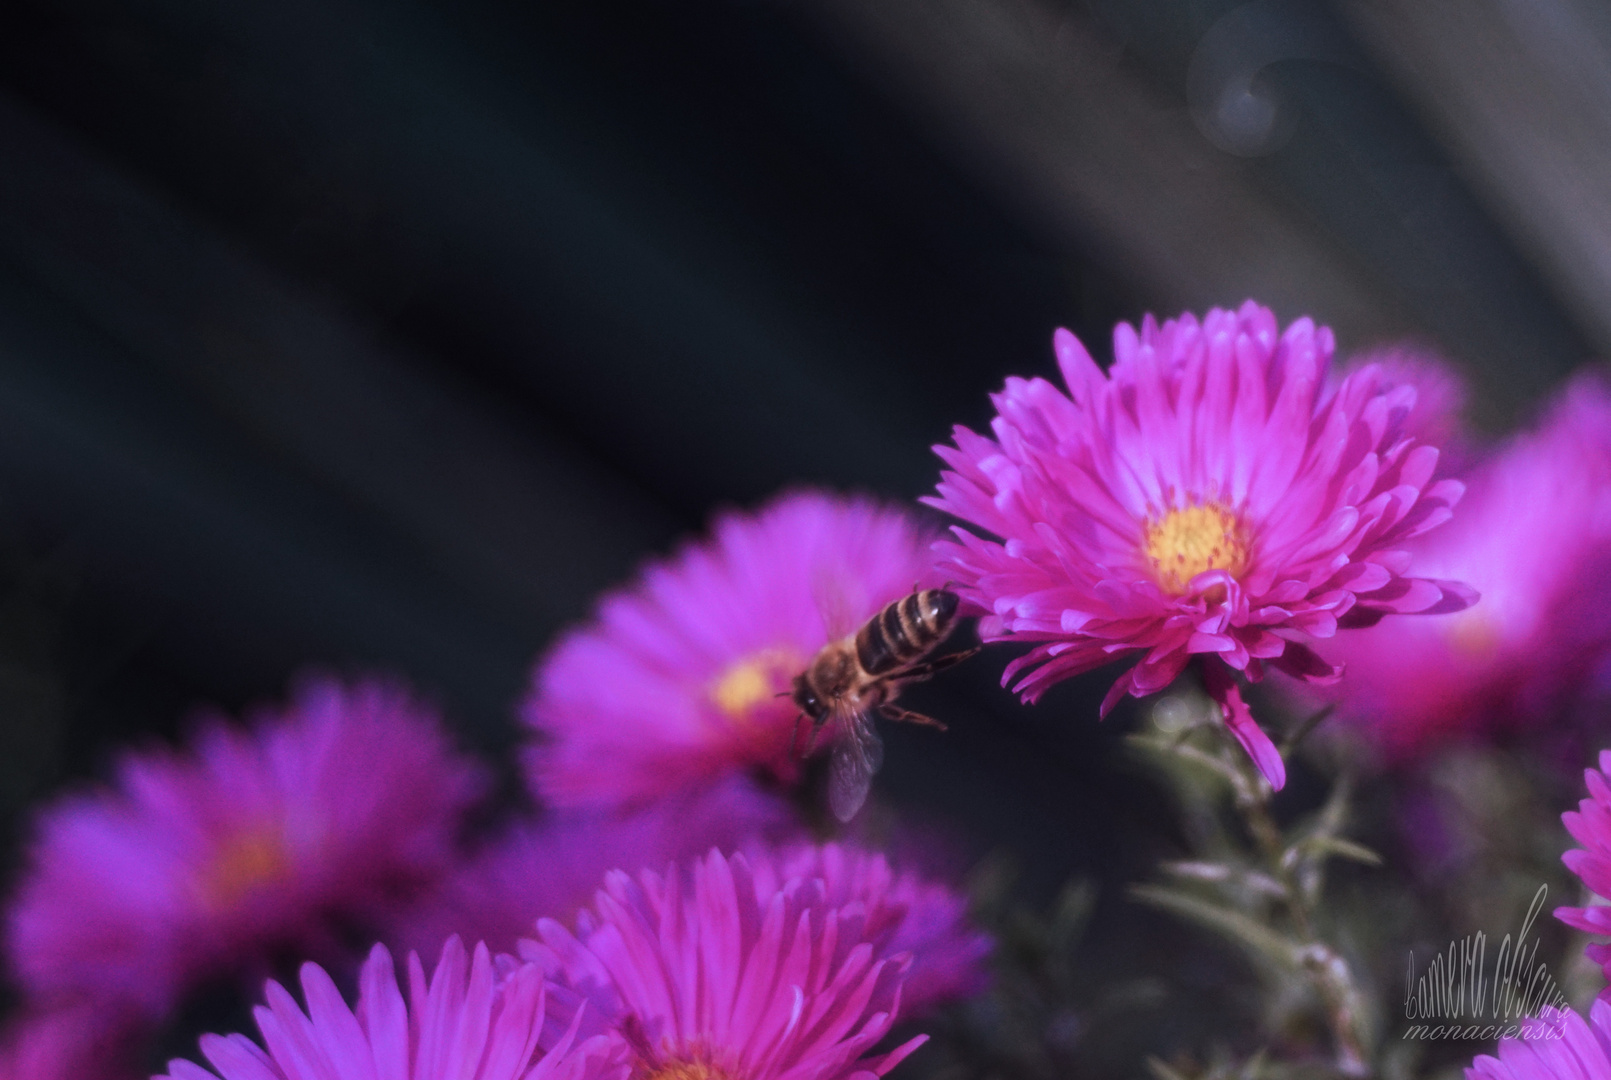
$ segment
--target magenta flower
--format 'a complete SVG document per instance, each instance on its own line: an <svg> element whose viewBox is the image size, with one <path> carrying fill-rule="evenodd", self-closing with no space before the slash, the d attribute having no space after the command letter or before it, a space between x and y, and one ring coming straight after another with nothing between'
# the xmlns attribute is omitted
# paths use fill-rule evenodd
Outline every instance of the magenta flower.
<svg viewBox="0 0 1611 1080"><path fill-rule="evenodd" d="M547 741L534 746L527 759L533 785L541 797L559 806L644 802L681 786L698 786L730 771L760 766L789 781L797 771L791 747L798 709L785 697L792 679L829 640L852 632L886 603L910 591L929 568L922 535L906 514L862 500L799 491L777 499L753 514L728 513L716 519L713 539L688 545L669 560L648 565L631 588L604 597L594 623L569 633L538 666L523 716Z"/></svg>
<svg viewBox="0 0 1611 1080"><path fill-rule="evenodd" d="M1564 852L1562 861L1593 892L1603 898L1611 898L1611 783L1607 780L1611 771L1611 749L1600 753L1600 770L1588 769L1584 774L1589 797L1580 801L1578 810L1564 813L1562 819L1569 833L1582 847ZM1591 934L1611 934L1611 907L1595 905L1586 907L1559 907L1554 914L1570 926ZM1590 945L1590 957L1604 965L1611 958L1611 947Z"/></svg>
<svg viewBox="0 0 1611 1080"><path fill-rule="evenodd" d="M484 945L478 945L471 960L456 937L445 945L434 974L428 980L416 954L408 956L408 998L401 992L389 952L377 944L362 969L356 1008L347 1006L327 973L316 964L304 964L301 974L306 1013L279 983L267 984L267 1004L254 1010L264 1043L262 1049L245 1035L203 1036L200 1049L217 1074L184 1060L170 1061L168 1074L155 1080L569 1080L626 1080L626 1073L608 1057L603 1039L577 1043L572 1032L546 1053L538 1047L544 1031L546 990L540 971L531 964L517 965L502 957L495 963Z"/></svg>
<svg viewBox="0 0 1611 1080"><path fill-rule="evenodd" d="M1570 1009L1546 1009L1540 1017L1519 1020L1519 1036L1502 1040L1497 1049L1497 1056L1479 1055L1466 1071L1466 1080L1583 1080L1611 1076L1611 1004L1598 998L1591 1006L1589 1021Z"/></svg>
<svg viewBox="0 0 1611 1080"><path fill-rule="evenodd" d="M1409 545L1417 570L1468 581L1482 592L1484 602L1464 612L1436 618L1389 621L1363 632L1341 636L1326 651L1327 658L1348 665L1348 693L1340 697L1341 717L1361 729L1389 758L1410 754L1443 737L1547 720L1582 693L1599 689L1611 657L1611 608L1603 600L1611 586L1611 388L1600 378L1582 377L1567 385L1537 429L1517 436L1471 470L1467 496L1454 523Z"/></svg>
<svg viewBox="0 0 1611 1080"><path fill-rule="evenodd" d="M957 541L938 544L940 573L957 581L960 594L987 614L979 626L985 640L1033 642L1034 648L1007 667L1006 680L1030 702L1059 680L1127 656L1138 660L1109 691L1103 714L1126 692L1139 697L1165 688L1194 657L1231 730L1275 788L1284 784L1285 765L1242 701L1235 674L1257 681L1269 666L1318 683L1341 674L1310 647L1343 627L1369 625L1389 613L1457 611L1475 598L1464 586L1409 576L1404 542L1446 520L1463 489L1456 481L1431 479L1439 454L1401 431L1417 395L1413 385L1386 386L1378 368L1365 366L1326 390L1333 335L1304 317L1280 333L1273 314L1250 301L1235 313L1214 309L1200 324L1189 314L1159 326L1148 316L1139 332L1123 323L1115 330L1115 363L1105 376L1070 332L1059 330L1053 341L1071 397L1041 379L1011 379L997 396L993 440L958 427L955 448L936 448L949 466L931 504L1000 538L991 540L956 528Z"/></svg>
<svg viewBox="0 0 1611 1080"><path fill-rule="evenodd" d="M925 880L912 870L897 872L883 854L841 845L800 842L780 850L774 858L758 852L751 863L759 898L763 901L793 879L821 880L827 903L835 908L858 902L866 909L865 936L884 957L910 952L912 961L902 989L902 1015L909 1017L921 1015L938 1005L972 995L983 988L989 976L986 967L993 945L992 939L969 923L967 898L943 884Z"/></svg>
<svg viewBox="0 0 1611 1080"><path fill-rule="evenodd" d="M149 1074L135 1065L143 1056L138 1022L131 1018L111 1015L106 1010L84 1007L12 1015L0 1044L0 1080L139 1080Z"/></svg>
<svg viewBox="0 0 1611 1080"><path fill-rule="evenodd" d="M715 846L728 851L788 833L793 819L782 800L762 793L742 777L733 776L706 789L676 793L636 811L574 810L551 814L540 823L517 825L469 860L397 919L392 940L430 955L452 934L485 941L497 952L513 951L519 938L530 936L539 917L569 923L592 899L609 870L665 867L670 862L693 858Z"/></svg>
<svg viewBox="0 0 1611 1080"><path fill-rule="evenodd" d="M921 1035L880 1056L864 1057L893 1026L908 957L882 957L868 937L868 911L860 901L836 907L828 901L822 881L791 878L762 899L747 858L710 853L685 875L673 867L665 878L646 870L635 878L613 872L591 911L584 911L574 935L549 919L539 923L540 942L522 942L522 955L538 961L584 996L616 1038L635 1075L665 1080L834 1080L883 1075L925 1040Z"/></svg>
<svg viewBox="0 0 1611 1080"><path fill-rule="evenodd" d="M372 918L396 897L429 881L447 869L461 813L483 787L479 771L453 753L434 716L393 685L315 680L304 684L284 711L263 713L248 732L216 719L206 723L186 752L159 750L127 755L121 762L116 789L68 796L44 813L8 927L10 955L24 989L44 1004L84 1002L161 1014L200 979L254 965L270 948L319 948L331 941L328 918Z"/></svg>

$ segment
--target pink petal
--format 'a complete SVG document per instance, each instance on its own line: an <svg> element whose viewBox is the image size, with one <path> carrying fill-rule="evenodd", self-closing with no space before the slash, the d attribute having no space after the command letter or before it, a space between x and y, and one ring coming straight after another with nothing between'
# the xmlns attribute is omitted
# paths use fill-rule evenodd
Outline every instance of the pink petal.
<svg viewBox="0 0 1611 1080"><path fill-rule="evenodd" d="M1204 685L1209 695L1219 706L1225 723L1274 790L1280 791L1285 786L1286 774L1284 762L1273 742L1258 725L1244 701L1233 675L1221 665L1212 661L1205 661L1202 666Z"/></svg>

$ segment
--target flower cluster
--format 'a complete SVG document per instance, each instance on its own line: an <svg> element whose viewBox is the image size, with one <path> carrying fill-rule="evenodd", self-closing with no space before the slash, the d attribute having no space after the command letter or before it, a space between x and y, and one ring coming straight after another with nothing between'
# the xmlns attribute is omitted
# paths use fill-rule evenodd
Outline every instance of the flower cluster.
<svg viewBox="0 0 1611 1080"><path fill-rule="evenodd" d="M1242 695L1273 670L1312 688L1388 756L1521 720L1542 726L1611 678L1611 386L1593 377L1574 380L1536 428L1488 450L1459 426L1463 387L1447 368L1410 350L1379 351L1334 372L1332 333L1304 318L1285 327L1251 301L1237 310L1118 327L1106 372L1066 330L1053 339L1066 391L1041 378L1007 380L988 436L958 427L932 506L961 521L946 539L905 509L806 490L715 519L711 535L650 564L536 661L522 714L528 807L491 806L487 769L455 750L436 713L394 682L308 679L282 707L203 721L185 747L126 753L110 785L68 794L42 812L6 918L6 953L21 1001L0 1041L0 1080L127 1080L193 996L261 982L290 956L300 961L302 1000L273 980L254 1014L260 1037L204 1035L196 1061L173 1059L163 1080L863 1080L887 1075L927 1038L897 1025L986 991L993 944L957 887L826 822L801 723L821 720L832 780L852 747L858 784L878 768L876 724L906 718L894 695L963 657L933 654L966 611L985 641L1024 644L1001 680L1028 702L1075 674L1126 661L1099 711L1194 677L1216 704L1188 729L1143 736L1227 782L1264 867L1180 860L1173 871L1218 889L1215 901L1148 885L1137 890L1315 976L1305 995L1323 1000L1342 1072L1367 1068L1369 1030L1347 957L1314 933L1324 859L1375 857L1342 834L1343 800L1290 827L1268 811L1287 765ZM1585 1016L1555 1008L1470 1065L1468 1080L1611 1076L1611 996ZM1597 895L1611 896L1611 750L1564 824L1581 845L1564 862ZM1070 974L1047 964L1034 991L977 1012L1005 1023ZM1067 939L1075 903L1055 927L1008 922L1016 947ZM1611 935L1611 907L1559 908L1570 927ZM1065 1010L1037 1027L1053 1034L1078 1027ZM1286 904L1291 933L1256 921ZM1611 975L1611 944L1588 951Z"/></svg>
<svg viewBox="0 0 1611 1080"><path fill-rule="evenodd" d="M845 1080L870 1073L880 1077L925 1040L920 1035L881 1055L869 1053L894 1024L912 954L890 951L885 940L900 922L877 926L869 914L893 903L876 889L841 903L823 878L785 876L790 861L759 853L757 874L745 856L713 852L684 871L673 863L663 875L644 869L636 879L615 870L571 931L550 918L536 921L539 939L522 942L520 959L478 946L471 961L457 936L446 941L435 975L427 981L417 954L410 954L407 1002L398 989L389 952L378 945L362 969L357 1007L348 1010L327 973L311 963L302 969L306 1014L283 988L270 982L267 1007L256 1011L267 1054L244 1036L205 1037L201 1049L223 1080L320 1080L327 1077L410 1076L418 1080L531 1080L551 1076L573 1080L742 1076L749 1080ZM167 1080L218 1080L190 1062L174 1061Z"/></svg>
<svg viewBox="0 0 1611 1080"><path fill-rule="evenodd" d="M40 815L29 866L8 912L8 954L26 1002L0 1043L0 1076L125 1080L188 996L261 978L286 956L316 957L302 971L305 1007L275 982L257 1015L262 1047L242 1035L204 1038L201 1052L223 1080L391 1076L461 1080L717 1076L717 1059L755 1074L830 1080L886 1071L922 1040L868 1056L894 1024L908 977L915 989L904 1015L917 1015L980 987L990 941L971 926L953 888L893 867L882 854L813 841L781 788L798 780L794 704L777 699L816 652L910 590L929 571L924 533L907 514L866 501L803 491L717 522L715 539L647 569L638 589L606 599L597 625L572 633L539 663L529 715L545 740L532 747L532 794L548 812L510 817L476 841L487 771L453 751L437 716L398 685L379 681L306 680L284 707L258 710L243 725L208 716L186 747L126 754L110 787L70 794ZM633 903L675 920L703 954L610 953L608 926ZM558 942L576 925L567 959L535 964L512 955L522 937ZM357 1005L348 1007L334 988L357 965L353 940L382 940L362 966ZM388 945L409 952L406 994L399 989ZM181 1059L169 1066L173 1080L214 1075ZM650 978L666 978L668 999L635 996ZM611 958L607 976L580 963L582 953ZM442 953L429 981L416 957ZM693 1014L678 993L706 994ZM717 1024L705 1014L719 1003L732 1011Z"/></svg>

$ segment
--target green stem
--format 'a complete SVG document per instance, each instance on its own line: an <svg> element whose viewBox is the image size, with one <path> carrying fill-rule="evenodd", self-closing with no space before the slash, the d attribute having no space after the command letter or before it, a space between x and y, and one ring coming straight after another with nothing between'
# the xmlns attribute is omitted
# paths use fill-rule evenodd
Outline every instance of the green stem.
<svg viewBox="0 0 1611 1080"><path fill-rule="evenodd" d="M1325 1006L1329 1028L1333 1037L1337 1069L1348 1077L1368 1077L1371 1073L1367 1042L1362 1028L1365 1020L1364 999L1358 989L1347 961L1316 933L1309 905L1295 871L1297 861L1289 856L1289 848L1270 811L1271 788L1245 764L1241 766L1244 781L1236 786L1235 802L1251 837L1265 862L1267 872L1285 887L1285 905L1295 937L1301 942L1299 961Z"/></svg>

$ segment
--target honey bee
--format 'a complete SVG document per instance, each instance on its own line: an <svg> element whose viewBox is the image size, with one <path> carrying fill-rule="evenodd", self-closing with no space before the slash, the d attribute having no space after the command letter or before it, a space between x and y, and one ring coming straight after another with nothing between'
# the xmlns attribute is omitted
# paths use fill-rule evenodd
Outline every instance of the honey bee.
<svg viewBox="0 0 1611 1080"><path fill-rule="evenodd" d="M976 648L933 659L927 659L956 628L959 596L945 588L916 591L885 606L855 633L829 643L793 681L792 700L798 707L796 743L800 722L809 717L813 725L804 755L809 757L826 722L838 722L829 773L829 804L839 821L848 821L861 807L883 758L882 742L873 724L874 712L887 719L945 728L938 720L893 705L904 684L924 680L980 651Z"/></svg>

